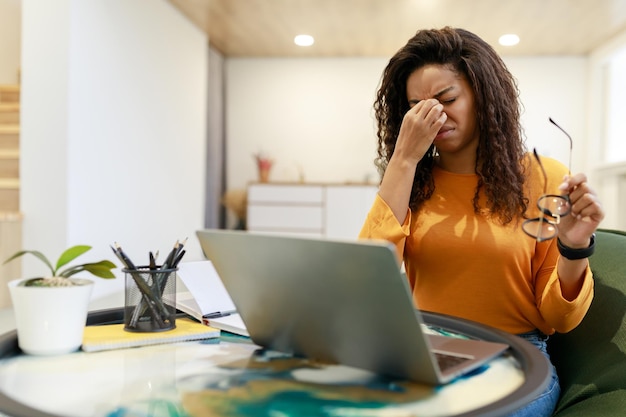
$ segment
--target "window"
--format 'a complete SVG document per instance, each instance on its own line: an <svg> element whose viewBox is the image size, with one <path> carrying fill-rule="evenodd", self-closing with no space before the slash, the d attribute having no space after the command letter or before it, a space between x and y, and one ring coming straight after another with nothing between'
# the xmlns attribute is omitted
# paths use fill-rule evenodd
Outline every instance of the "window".
<svg viewBox="0 0 626 417"><path fill-rule="evenodd" d="M626 115L626 46L613 55L608 63L606 74L606 107L607 111L606 116L606 139L604 151L604 163L624 162L626 159L626 119L623 115Z"/></svg>

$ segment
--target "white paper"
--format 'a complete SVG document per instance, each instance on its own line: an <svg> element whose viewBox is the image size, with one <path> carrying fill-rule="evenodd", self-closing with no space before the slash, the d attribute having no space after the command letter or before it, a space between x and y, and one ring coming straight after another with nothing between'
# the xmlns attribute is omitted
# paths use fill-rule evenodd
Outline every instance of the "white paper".
<svg viewBox="0 0 626 417"><path fill-rule="evenodd" d="M184 262L179 264L178 276L185 288L181 288L177 292L177 307L200 320L202 316L213 313L220 312L225 312L235 310L236 308L211 262L207 261ZM184 307L193 311L195 315L188 311Z"/></svg>
<svg viewBox="0 0 626 417"><path fill-rule="evenodd" d="M213 327L233 333L245 336L249 336L247 329L244 322L239 314L230 314L230 315L218 318L212 319L208 319L207 323L212 327Z"/></svg>

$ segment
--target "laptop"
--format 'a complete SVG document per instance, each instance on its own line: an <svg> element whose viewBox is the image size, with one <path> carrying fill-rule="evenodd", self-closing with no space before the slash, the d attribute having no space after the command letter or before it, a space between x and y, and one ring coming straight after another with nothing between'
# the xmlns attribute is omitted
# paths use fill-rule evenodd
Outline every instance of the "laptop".
<svg viewBox="0 0 626 417"><path fill-rule="evenodd" d="M424 332L422 316L414 305L406 279L399 267L394 246L387 242L367 240L346 241L255 233L229 230L205 229L196 233L205 256L211 261L243 320L253 342L261 347L319 361L336 363L431 385L444 384L480 366L502 353L509 347L505 344L435 335ZM445 364L440 365L439 356Z"/></svg>

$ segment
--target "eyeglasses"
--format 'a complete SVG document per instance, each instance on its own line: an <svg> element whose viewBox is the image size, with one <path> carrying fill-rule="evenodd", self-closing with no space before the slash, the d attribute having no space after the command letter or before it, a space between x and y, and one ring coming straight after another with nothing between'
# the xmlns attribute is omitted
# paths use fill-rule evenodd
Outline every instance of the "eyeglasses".
<svg viewBox="0 0 626 417"><path fill-rule="evenodd" d="M538 199L537 204L540 213L539 217L525 220L522 225L522 229L526 234L540 242L552 239L557 236L558 232L557 226L560 222L561 217L568 215L571 211L571 203L568 195L561 195L547 194L547 175L536 149L533 149L533 154L538 163L542 173L543 179L543 191L542 196ZM570 145L569 164L568 171L571 176L571 162L573 143L570 135L549 117L549 121L564 133L568 137Z"/></svg>

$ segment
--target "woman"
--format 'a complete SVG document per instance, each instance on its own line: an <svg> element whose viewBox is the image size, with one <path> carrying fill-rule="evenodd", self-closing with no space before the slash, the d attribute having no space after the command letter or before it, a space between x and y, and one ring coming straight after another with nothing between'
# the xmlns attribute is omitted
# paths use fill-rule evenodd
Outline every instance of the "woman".
<svg viewBox="0 0 626 417"><path fill-rule="evenodd" d="M526 338L546 354L546 335L570 331L582 320L593 298L593 280L586 257L593 251L593 233L605 215L584 174L569 175L566 167L553 159L534 157L525 150L520 123L520 110L516 82L496 52L480 38L464 29L421 30L393 56L385 69L374 107L378 126L378 166L383 176L378 194L360 234L361 238L381 238L393 242L404 264L414 299L419 308L474 320ZM540 215L536 202L544 193L543 189L569 197L571 213L560 218L557 239L540 240L525 233L538 234L537 224L551 225L543 221L523 223ZM543 395L515 415L550 416L559 397L558 378L554 372L553 381Z"/></svg>

